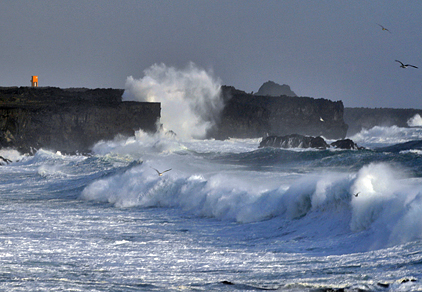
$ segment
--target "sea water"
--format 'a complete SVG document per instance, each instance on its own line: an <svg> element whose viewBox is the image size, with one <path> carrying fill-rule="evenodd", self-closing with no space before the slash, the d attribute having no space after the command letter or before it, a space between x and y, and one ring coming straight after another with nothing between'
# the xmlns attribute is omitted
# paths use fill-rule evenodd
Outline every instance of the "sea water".
<svg viewBox="0 0 422 292"><path fill-rule="evenodd" d="M92 156L66 155L41 148L34 156L23 156L12 150L2 150L0 154L15 162L0 167L0 291L257 291L266 290L289 291L422 291L422 152L419 148L394 151L374 151L375 148L422 139L421 128L376 127L362 132L351 138L366 150L318 150L259 148L259 139L231 139L224 141L185 139L161 133L150 135L138 131L134 137L118 137L112 141L102 141L94 146ZM162 171L172 169L159 176L155 169Z"/></svg>

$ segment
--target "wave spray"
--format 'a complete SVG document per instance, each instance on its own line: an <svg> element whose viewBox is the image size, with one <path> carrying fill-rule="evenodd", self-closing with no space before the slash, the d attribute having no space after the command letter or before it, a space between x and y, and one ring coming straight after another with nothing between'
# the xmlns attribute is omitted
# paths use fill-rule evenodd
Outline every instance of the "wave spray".
<svg viewBox="0 0 422 292"><path fill-rule="evenodd" d="M176 133L179 138L185 139L189 139L193 138L198 139L204 138L208 129L214 125L224 105L221 96L221 85L218 79L213 78L212 73L199 68L195 64L191 62L187 67L181 70L172 67L168 67L164 64L155 64L144 71L145 76L137 80L131 76L127 78L123 100L155 102L160 102L162 107L161 118L161 122L165 131L171 130Z"/></svg>

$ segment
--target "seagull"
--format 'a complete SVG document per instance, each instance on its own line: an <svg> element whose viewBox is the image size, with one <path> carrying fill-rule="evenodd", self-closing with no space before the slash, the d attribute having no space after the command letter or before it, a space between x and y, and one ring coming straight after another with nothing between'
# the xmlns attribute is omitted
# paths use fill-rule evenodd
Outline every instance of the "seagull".
<svg viewBox="0 0 422 292"><path fill-rule="evenodd" d="M354 194L355 197L359 197L358 196L360 192L356 192L358 193Z"/></svg>
<svg viewBox="0 0 422 292"><path fill-rule="evenodd" d="M321 116L320 118L320 121L323 122L324 122L324 120Z"/></svg>
<svg viewBox="0 0 422 292"><path fill-rule="evenodd" d="M383 31L389 31L387 32L391 33L389 30L380 24L376 23L382 28Z"/></svg>
<svg viewBox="0 0 422 292"><path fill-rule="evenodd" d="M159 172L157 169L150 167L155 170L159 176L162 176L164 173L169 171L173 169L168 169L162 172Z"/></svg>
<svg viewBox="0 0 422 292"><path fill-rule="evenodd" d="M395 60L395 61L400 63L401 65L400 66L401 68L405 68L409 67L409 66L414 68L418 68L419 67L409 64L404 64L400 61L399 60Z"/></svg>

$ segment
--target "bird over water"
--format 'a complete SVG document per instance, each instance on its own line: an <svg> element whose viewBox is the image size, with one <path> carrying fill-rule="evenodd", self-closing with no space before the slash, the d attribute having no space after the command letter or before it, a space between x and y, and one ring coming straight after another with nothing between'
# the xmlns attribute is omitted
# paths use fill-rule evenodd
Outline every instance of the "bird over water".
<svg viewBox="0 0 422 292"><path fill-rule="evenodd" d="M168 169L162 172L161 172L156 169L151 167L151 168L155 170L159 176L162 176L164 173L169 171L173 169Z"/></svg>

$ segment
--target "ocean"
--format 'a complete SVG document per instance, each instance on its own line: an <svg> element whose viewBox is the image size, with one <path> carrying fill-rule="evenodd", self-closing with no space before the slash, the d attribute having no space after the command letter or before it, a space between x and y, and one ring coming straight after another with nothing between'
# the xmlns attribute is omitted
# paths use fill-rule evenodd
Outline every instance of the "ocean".
<svg viewBox="0 0 422 292"><path fill-rule="evenodd" d="M150 135L138 131L134 137L117 137L112 141L101 141L94 146L92 155L66 155L41 148L34 156L21 155L13 150L1 150L0 155L15 162L0 167L0 291L7 291L357 291L422 291L422 143L422 128L400 128L393 126L365 130L351 138L366 150L323 150L258 148L260 139L231 139L223 141L187 139L161 133ZM161 171L170 170L159 176L155 169ZM380 150L373 149L394 146Z"/></svg>

